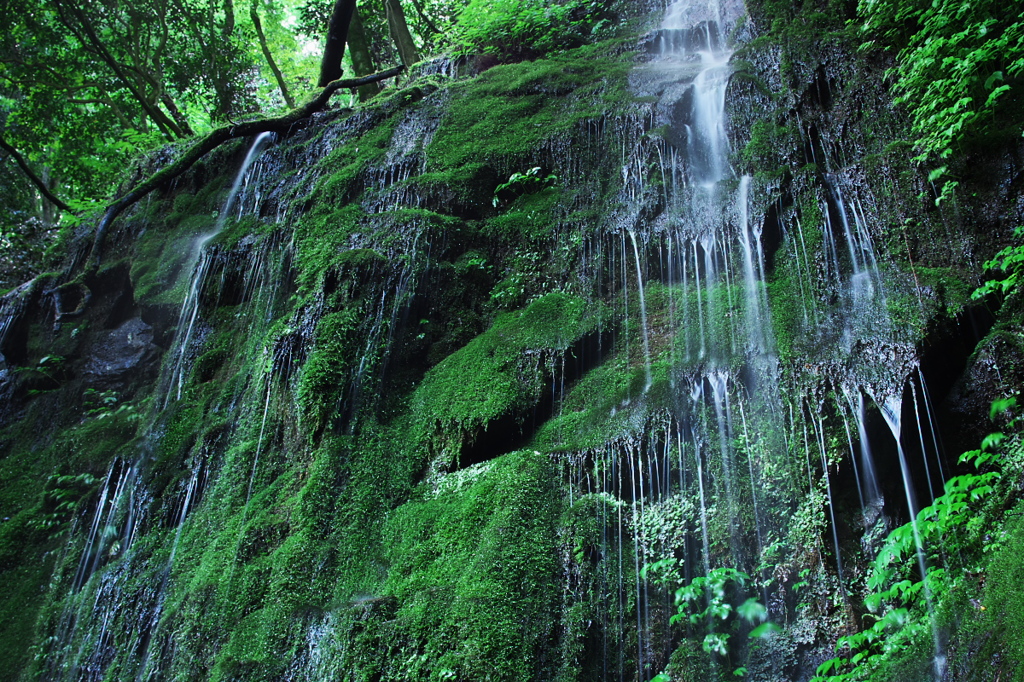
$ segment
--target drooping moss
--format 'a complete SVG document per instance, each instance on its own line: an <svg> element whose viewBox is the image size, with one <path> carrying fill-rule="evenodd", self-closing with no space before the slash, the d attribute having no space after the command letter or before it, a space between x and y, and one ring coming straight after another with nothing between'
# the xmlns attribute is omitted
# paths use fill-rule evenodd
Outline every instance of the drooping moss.
<svg viewBox="0 0 1024 682"><path fill-rule="evenodd" d="M353 363L359 360L354 356L358 351L355 335L359 328L359 307L353 306L343 310L325 315L318 324L314 348L303 367L297 395L303 419L308 422L308 428L311 433L319 431L336 408L342 393L347 388L346 375Z"/></svg>
<svg viewBox="0 0 1024 682"><path fill-rule="evenodd" d="M399 678L413 680L444 679L448 670L452 679L551 680L550 661L541 653L555 634L558 604L552 589L559 579L555 530L561 507L561 497L550 462L538 453L525 451L507 454L489 463L448 476L436 490L421 490L420 497L398 508L389 519L384 537L390 568L385 591L400 600L396 616L403 648L387 662L392 667L402 666Z"/></svg>
<svg viewBox="0 0 1024 682"><path fill-rule="evenodd" d="M583 450L600 445L609 438L635 431L644 421L643 417L637 418L636 410L640 405L632 405L633 400L643 397L646 379L643 365L630 364L625 354L619 354L585 375L568 394L558 415L544 424L536 438L536 446L548 450Z"/></svg>
<svg viewBox="0 0 1024 682"><path fill-rule="evenodd" d="M447 358L427 373L414 395L414 408L425 437L461 440L463 434L473 434L493 420L506 415L515 415L538 401L544 380L552 374L546 363L567 350L584 335L597 328L603 314L602 308L561 292L552 292L537 299L524 310L499 315L490 329Z"/></svg>

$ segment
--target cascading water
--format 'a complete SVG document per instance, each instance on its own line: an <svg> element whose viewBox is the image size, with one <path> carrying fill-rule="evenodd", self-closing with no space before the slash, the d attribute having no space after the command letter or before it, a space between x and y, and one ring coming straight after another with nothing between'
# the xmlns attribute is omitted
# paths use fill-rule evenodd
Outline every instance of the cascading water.
<svg viewBox="0 0 1024 682"><path fill-rule="evenodd" d="M756 679L808 679L839 633L852 631L863 566L857 561L942 478L938 430L915 347L889 317L895 275L878 236L876 206L854 167L833 167L813 144L796 201L742 155L732 54L742 30L740 2L673 1L628 79L637 101L612 116L592 112L523 154L450 162L460 88L412 90L354 111L330 111L299 140L259 156L266 139L255 141L221 209L214 232L201 237L185 265L177 329L135 450L113 456L67 546L71 593L61 598L44 679L157 680L195 678L323 681L343 679L487 679L498 650L536 659L516 669L506 660L496 678L645 681L666 670L683 679L726 678L746 667ZM554 184L492 203L494 186L525 163L551 172ZM547 77L533 75L507 87L549 99ZM576 308L600 318L578 340L567 335ZM749 640L759 618L788 629L774 640ZM506 65L475 81L498 90L518 65ZM249 234L238 228L211 244L228 219L259 223ZM536 629L532 650L514 639ZM0 342L9 324L5 297ZM441 383L436 401L423 388Z"/></svg>
<svg viewBox="0 0 1024 682"><path fill-rule="evenodd" d="M619 679L645 679L664 666L668 653L653 646L670 626L657 620L666 614L649 608L665 585L642 577L648 566L663 566L668 548L655 544L644 525L657 497L674 498L679 505L694 499L692 533L698 550L679 559L680 545L667 555L676 585L719 568L736 568L755 576L762 554L787 531L781 517L797 512L798 485L786 496L776 477L793 446L806 473L805 494L824 511L828 551L819 551L821 565L831 573L834 589L849 601L839 504L845 493L834 480L837 463L829 433L836 414L845 431L866 529L882 522L883 501L867 428L863 388L840 388L845 397L829 402L780 394L778 361L768 292L765 223L750 219L755 180L732 170L727 115L732 51L723 38L731 31L742 8L684 1L672 3L654 41L656 58L642 69L641 90L661 98L656 108L668 132L655 157L644 138L633 152L624 151L622 201L629 207L621 212L632 253L617 255L611 247L612 273L634 261L636 280L623 276L624 316L636 318L642 332L622 341L626 357L631 343L642 342L646 394L662 375L677 395L672 426L640 447L651 454L639 455L632 440L574 464L570 480L581 477L576 467L629 469L629 498L595 472L581 478L597 486L578 492L620 497L617 556L624 554L622 542L633 543L634 594L609 601L609 612L636 611L635 673L619 674ZM829 339L830 354L851 355L866 338L896 344L889 322L881 270L871 236L870 213L843 174L823 174L822 225L804 226L795 214L780 228L783 249L791 252L801 293L800 318L808 336ZM667 335L652 333L649 307L652 283L642 262L655 251L673 325ZM650 183L661 181L664 211L654 221L641 218ZM680 457L661 474L647 459L676 439ZM760 575L757 593L767 603L782 603L773 579ZM867 364L854 372L854 385L868 385L878 360L856 360ZM812 293L828 286L839 305L826 310ZM918 433L926 468L930 451L923 417L918 414ZM814 255L804 234L806 230L821 230L822 254ZM608 566L602 584L623 582L621 564ZM644 400L635 397L619 406L640 414ZM824 262L828 282L815 281L814 262ZM798 403L797 415L784 422L787 401ZM666 364L658 350L666 341L672 347ZM911 473L905 465L901 471L908 491L912 489ZM645 171L642 158L657 158L657 168ZM785 611L769 610L769 618L786 619ZM706 633L715 647L715 627L709 623ZM661 481L679 481L663 489Z"/></svg>
<svg viewBox="0 0 1024 682"><path fill-rule="evenodd" d="M647 390L653 385L651 366L659 363L652 348L661 345L651 338L641 254L657 248L674 322L670 331L671 365L659 367L676 391L688 390L688 397L677 399L676 425L635 451L635 444L604 452L629 475L628 514L620 521L618 556L622 556L622 526L634 545L635 596L606 605L610 612L621 612L636 604L636 671L619 674L619 679L646 679L664 666L669 651L661 648L670 627L665 620L672 610L650 608L665 587L641 576L662 550L643 529L662 498L682 505L692 492L696 497L699 569L682 559L680 577L704 575L723 564L751 570L760 549L750 550L743 539L749 532L759 549L770 531L758 496L760 465L754 451L768 443L757 431L772 427L781 409L774 391L757 390L758 376L770 383L774 346L765 288L765 258L761 232L749 224L750 177L736 178L729 164L730 147L725 114L731 52L722 39L739 15L735 6L727 9L689 2L672 3L656 41L660 52L646 70L661 100L658 106L670 128L668 138L679 142L657 149L660 166L656 171L664 188L665 213L658 221L669 228L652 232L645 223L626 227L637 277L635 289ZM623 168L625 202L638 203L646 198L648 177L635 163L646 155L642 148L624 155L632 161ZM583 478L598 483L597 493L622 496L621 486L608 487L599 472ZM621 565L601 582L622 583ZM675 463L655 453L672 449L679 453ZM727 529L724 538L710 531L720 523ZM642 211L626 209L625 215L638 216ZM750 504L751 518L744 522L743 515ZM627 289L626 316L630 315Z"/></svg>
<svg viewBox="0 0 1024 682"><path fill-rule="evenodd" d="M180 311L175 343L172 349L173 367L170 374L164 405L166 407L172 399L180 401L184 378L186 352L192 340L200 307L200 298L210 266L210 255L205 246L221 232L235 205L236 199L247 180L250 167L260 154L276 137L274 133L266 132L258 135L249 150L236 176L212 230L198 237L195 241L191 281Z"/></svg>
<svg viewBox="0 0 1024 682"><path fill-rule="evenodd" d="M124 587L117 571L103 575L101 584L90 590L85 587L106 562L121 559L123 569L131 563L131 551L141 526L148 522L146 516L151 499L142 478L142 470L149 465L154 439L159 438L174 401L180 400L184 380L185 356L195 330L203 287L209 274L211 258L205 246L221 232L248 177L248 171L260 154L274 139L273 133L262 133L252 144L236 176L212 230L197 238L191 259L191 281L180 313L171 354L164 364L164 377L158 384L167 387L158 397L155 409L145 420L140 451L132 463L115 457L103 481L72 587L82 593L68 605L62 620L62 638L69 642L81 640L83 651L66 651L60 661L52 660L50 665L56 665L52 679L64 679L81 664L81 652L88 650L97 663L107 654L104 643L115 622ZM195 501L203 473L203 460L197 455L183 491L180 506L175 512L174 531L167 558L158 574L151 608L143 623L136 623L132 637L136 651L136 681L153 679L150 644L159 632L168 583L186 519Z"/></svg>
<svg viewBox="0 0 1024 682"><path fill-rule="evenodd" d="M902 481L907 503L919 571L922 578L923 589L928 611L934 650L933 673L936 680L943 679L947 663L947 658L935 612L928 576L927 555L922 541L918 517L919 505L913 486L913 479L907 457L902 442L902 400L898 397L891 396L880 406L880 411L891 431L896 444ZM922 455L927 459L927 451L923 451Z"/></svg>

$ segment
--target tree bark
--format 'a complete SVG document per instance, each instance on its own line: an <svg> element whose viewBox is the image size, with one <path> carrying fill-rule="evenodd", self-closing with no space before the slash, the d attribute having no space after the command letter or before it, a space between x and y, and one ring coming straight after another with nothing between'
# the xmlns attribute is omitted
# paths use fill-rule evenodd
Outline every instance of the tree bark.
<svg viewBox="0 0 1024 682"><path fill-rule="evenodd" d="M418 52L409 30L400 0L385 0L386 15L390 34L397 46L404 65L408 68L419 61Z"/></svg>
<svg viewBox="0 0 1024 682"><path fill-rule="evenodd" d="M40 178L34 172L17 149L8 143L0 135L0 147L11 156L22 171L32 183L48 201L62 211L73 214L74 212L68 205L63 202L52 193L45 182Z"/></svg>
<svg viewBox="0 0 1024 682"><path fill-rule="evenodd" d="M372 57L362 21L358 9L353 14L349 30L348 41L351 58L356 76L362 76L370 74L375 71ZM364 102L370 99L381 91L378 83L372 83L358 88L359 99Z"/></svg>
<svg viewBox="0 0 1024 682"><path fill-rule="evenodd" d="M222 33L225 40L229 40L233 33L235 24L234 9L233 0L224 0L225 21Z"/></svg>
<svg viewBox="0 0 1024 682"><path fill-rule="evenodd" d="M356 0L336 0L329 24L322 60L318 86L327 87L330 83L339 79L342 74L341 64L352 18L356 8Z"/></svg>
<svg viewBox="0 0 1024 682"><path fill-rule="evenodd" d="M275 61L269 47L258 13L255 0L250 7L250 16L257 34L262 52L266 60L274 75L285 102L287 106L291 109L295 108L295 103L288 89L282 73Z"/></svg>
<svg viewBox="0 0 1024 682"><path fill-rule="evenodd" d="M274 132L284 136L298 123L324 108L333 94L340 89L355 88L397 76L405 69L401 66L361 78L332 81L313 99L302 106L278 117L257 120L219 128L206 135L192 146L177 160L159 171L109 206L97 226L90 257L95 267L99 265L105 236L110 226L120 213L152 191L185 172L198 160L223 143L231 139L250 136L265 132Z"/></svg>

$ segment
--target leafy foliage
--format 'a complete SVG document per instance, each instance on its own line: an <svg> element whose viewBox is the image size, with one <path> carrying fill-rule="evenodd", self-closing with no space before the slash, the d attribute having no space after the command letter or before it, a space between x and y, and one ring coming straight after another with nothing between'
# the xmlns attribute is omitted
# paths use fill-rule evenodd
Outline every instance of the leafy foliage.
<svg viewBox="0 0 1024 682"><path fill-rule="evenodd" d="M57 238L58 232L57 228L47 224L41 219L16 209L9 211L2 211L4 218L0 225L0 290L19 284L38 274L46 261L47 246Z"/></svg>
<svg viewBox="0 0 1024 682"><path fill-rule="evenodd" d="M495 189L492 203L496 208L503 202L503 198L509 196L515 197L538 191L557 182L557 175L549 174L545 177L541 178L541 167L537 166L521 173L517 172L512 174L507 182L501 184Z"/></svg>
<svg viewBox="0 0 1024 682"><path fill-rule="evenodd" d="M983 573L987 558L999 549L1003 541L1001 534L992 532L992 520L984 511L985 503L997 490L1002 476L999 467L1005 457L997 447L1007 439L1001 432L986 437L981 449L962 454L959 463L972 465L976 472L956 476L946 482L944 493L920 511L914 521L893 530L873 562L866 585L871 591L863 602L875 622L863 631L840 637L836 647L840 655L821 664L812 682L852 682L858 680L889 679L888 667L896 665L911 652L929 651L938 612L950 607L974 576ZM992 418L1017 406L1014 398L993 403ZM927 565L924 577L913 572L914 558L919 552L922 565Z"/></svg>
<svg viewBox="0 0 1024 682"><path fill-rule="evenodd" d="M1024 76L1024 13L1018 4L1010 5L990 0L966 3L948 0L859 0L859 11L865 20L863 31L869 38L901 47L893 73L897 101L908 108L920 151L919 160L949 158L957 146L975 134L994 131L998 127L1008 127L1019 136L1021 124L1019 87Z"/></svg>
<svg viewBox="0 0 1024 682"><path fill-rule="evenodd" d="M49 190L80 212L109 197L120 183L135 181L125 170L144 175L148 171L132 164L136 158L160 144L190 137L220 122L281 105L281 101L264 60L245 8L212 0L185 3L169 0L144 0L134 3L2 0L0 12L11 19L0 39L0 137L20 154ZM36 221L49 231L61 217L26 180L11 154L0 160L0 182L5 189L2 203L6 217L0 225L8 248L18 255L4 258L27 261L12 277L38 273L40 259ZM253 0L264 17L268 42L279 55L287 77L300 87L312 57L304 54L295 34L286 27L289 0ZM12 233L25 233L29 242L12 237Z"/></svg>
<svg viewBox="0 0 1024 682"><path fill-rule="evenodd" d="M1021 273L1024 269L1024 243L1019 243L1007 247L998 252L994 258L984 263L985 271L1002 273L1003 277L987 281L972 293L972 299L977 300L993 293L998 292L1004 295L1010 294L1018 288ZM1014 233L1018 240L1024 240L1024 226L1018 226Z"/></svg>
<svg viewBox="0 0 1024 682"><path fill-rule="evenodd" d="M524 57L580 45L601 34L608 24L604 10L604 3L596 0L567 0L557 3L544 0L471 0L459 15L454 37L455 45L468 52L476 51L511 58Z"/></svg>
<svg viewBox="0 0 1024 682"><path fill-rule="evenodd" d="M706 654L727 657L730 653L731 632L740 620L754 627L749 634L749 639L766 637L780 629L768 620L768 609L754 597L741 601L744 589L751 577L732 567L720 567L711 570L706 576L698 576L685 585L675 590L674 597L678 613L671 616L670 623L701 627L705 628L701 647ZM661 576L660 581L665 582L668 576L673 575L678 559L668 558L644 566L640 574L643 578ZM672 678L663 673L653 678L652 682L666 682ZM747 671L741 666L734 671L735 676L742 677Z"/></svg>

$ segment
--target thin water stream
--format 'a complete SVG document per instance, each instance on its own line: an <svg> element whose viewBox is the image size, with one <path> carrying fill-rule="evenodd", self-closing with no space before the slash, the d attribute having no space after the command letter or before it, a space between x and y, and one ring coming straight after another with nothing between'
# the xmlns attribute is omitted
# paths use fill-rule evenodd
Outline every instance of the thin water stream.
<svg viewBox="0 0 1024 682"><path fill-rule="evenodd" d="M175 339L171 352L172 364L163 404L164 409L174 400L180 400L186 377L186 364L187 351L193 338L200 309L200 299L211 265L212 257L205 246L219 235L232 211L239 193L248 177L248 171L261 152L276 139L275 133L265 132L256 137L242 163L212 230L198 237L194 244L191 270L192 274L187 294L182 303Z"/></svg>
<svg viewBox="0 0 1024 682"><path fill-rule="evenodd" d="M165 360L158 386L164 387L151 412L142 422L140 451L132 462L115 457L102 483L73 583L73 592L81 592L81 598L71 600L61 620L62 639L73 642L75 630L91 629L87 636L81 636L82 647L94 647L92 657L107 655L104 643L115 624L121 599L123 569L101 572L102 566L118 559L126 566L141 525L145 522L151 500L142 478L143 468L148 465L156 439L161 437L167 414L181 397L186 369L186 353L196 328L203 286L209 274L211 258L205 246L220 232L232 210L253 163L274 138L273 134L263 133L253 142L236 176L212 230L196 239L191 260L191 278L181 310L170 356ZM196 502L204 465L201 456L197 454L183 489L181 502L174 514L174 529L167 557L158 573L158 582L154 587L152 607L144 622L137 623L131 636L139 655L134 679L138 682L152 679L161 673L151 665L152 645L159 634L168 585L185 523ZM64 673L72 674L74 666L59 664L63 669L56 679L67 679ZM87 589L92 578L101 573L101 584ZM80 660L82 652L66 652Z"/></svg>
<svg viewBox="0 0 1024 682"><path fill-rule="evenodd" d="M906 498L916 553L916 557L921 578L928 612L934 650L933 665L934 680L942 680L945 673L947 657L936 615L928 577L928 564L926 551L922 541L918 519L919 508L910 466L902 442L902 398L898 396L890 396L879 405L880 411L891 431L896 443L903 486Z"/></svg>

